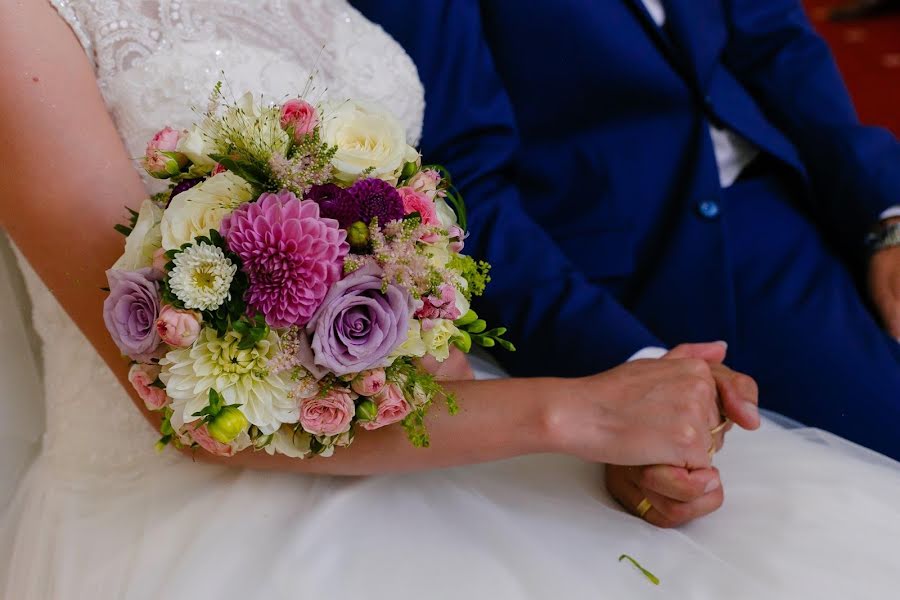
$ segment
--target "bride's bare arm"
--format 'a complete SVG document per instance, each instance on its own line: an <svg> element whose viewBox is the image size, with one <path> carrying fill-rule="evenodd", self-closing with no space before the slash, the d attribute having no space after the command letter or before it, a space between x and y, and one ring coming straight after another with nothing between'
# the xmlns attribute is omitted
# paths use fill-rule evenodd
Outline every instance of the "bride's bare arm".
<svg viewBox="0 0 900 600"><path fill-rule="evenodd" d="M126 206L137 207L146 192L111 120L95 83L93 71L74 35L45 1L11 0L0 4L0 165L0 221L55 296L129 391L126 379L128 361L122 357L104 329L102 318L104 271L122 252L122 239L112 230ZM559 451L592 460L632 464L665 463L699 467L708 467L709 427L718 421L714 383L705 362L699 361L636 362L603 375L576 381L545 379L447 383L458 396L462 413L452 417L436 406L428 422L433 444L427 449L412 448L399 426L360 434L350 450L338 450L333 458L302 461L246 451L226 462L233 466L342 474L362 474L449 466L498 459L532 452ZM159 421L132 393L136 406L155 427ZM216 460L202 452L196 452L199 459Z"/></svg>

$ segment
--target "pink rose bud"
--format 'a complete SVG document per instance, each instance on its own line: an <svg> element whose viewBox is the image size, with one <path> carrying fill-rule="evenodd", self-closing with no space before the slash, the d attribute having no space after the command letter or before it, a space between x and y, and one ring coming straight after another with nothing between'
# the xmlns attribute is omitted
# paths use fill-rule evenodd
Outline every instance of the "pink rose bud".
<svg viewBox="0 0 900 600"><path fill-rule="evenodd" d="M167 396L165 389L152 385L157 381L161 368L157 365L153 365L136 363L131 366L128 375L128 379L149 410L159 410L168 404L170 400Z"/></svg>
<svg viewBox="0 0 900 600"><path fill-rule="evenodd" d="M336 435L344 433L350 429L352 419L355 414L354 394L349 390L335 387L330 390L323 396L316 396L302 400L300 407L300 424L305 431L314 435Z"/></svg>
<svg viewBox="0 0 900 600"><path fill-rule="evenodd" d="M147 145L144 160L145 170L152 176L158 178L167 178L180 173L181 169L188 164L189 160L185 155L176 151L177 145L181 134L176 130L166 127L154 135Z"/></svg>
<svg viewBox="0 0 900 600"><path fill-rule="evenodd" d="M304 100L296 99L292 99L284 103L281 109L280 122L283 129L292 133L295 140L299 141L305 136L313 131L318 123L318 117L315 108Z"/></svg>
<svg viewBox="0 0 900 600"><path fill-rule="evenodd" d="M437 191L437 187L441 179L440 175L437 171L430 169L426 169L420 171L407 182L407 186L414 191L425 195L432 200L438 195Z"/></svg>
<svg viewBox="0 0 900 600"><path fill-rule="evenodd" d="M402 389L395 384L387 384L380 393L371 399L377 404L377 412L374 420L368 421L361 421L360 426L367 430L373 430L401 421L412 412L412 407L405 397Z"/></svg>
<svg viewBox="0 0 900 600"><path fill-rule="evenodd" d="M452 225L449 229L449 234L450 240L449 248L452 252L461 253L464 248L464 241L467 236L461 227L457 225Z"/></svg>
<svg viewBox="0 0 900 600"><path fill-rule="evenodd" d="M235 455L235 448L231 445L222 443L213 438L208 430L206 424L200 423L190 423L186 425L186 432L191 440L206 451L214 455L228 457Z"/></svg>
<svg viewBox="0 0 900 600"><path fill-rule="evenodd" d="M156 323L157 332L163 342L175 347L184 348L192 345L199 335L201 328L201 315L195 311L180 310L166 304L161 310Z"/></svg>
<svg viewBox="0 0 900 600"><path fill-rule="evenodd" d="M412 187L406 186L398 189L403 205L405 216L416 212L420 215L422 224L428 226L439 226L440 222L438 218L436 208L433 199L423 193L415 191Z"/></svg>
<svg viewBox="0 0 900 600"><path fill-rule="evenodd" d="M372 396L378 394L384 387L386 383L386 375L384 369L379 368L370 370L364 371L357 376L351 383L351 387L353 391L362 396Z"/></svg>

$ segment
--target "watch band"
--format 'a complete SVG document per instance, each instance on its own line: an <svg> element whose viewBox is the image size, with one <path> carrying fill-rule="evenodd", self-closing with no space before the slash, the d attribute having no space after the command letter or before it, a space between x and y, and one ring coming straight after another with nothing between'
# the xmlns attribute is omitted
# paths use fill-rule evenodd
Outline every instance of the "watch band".
<svg viewBox="0 0 900 600"><path fill-rule="evenodd" d="M867 244L870 250L874 252L891 247L900 246L900 223L894 222L880 225L877 231L870 234L867 238Z"/></svg>

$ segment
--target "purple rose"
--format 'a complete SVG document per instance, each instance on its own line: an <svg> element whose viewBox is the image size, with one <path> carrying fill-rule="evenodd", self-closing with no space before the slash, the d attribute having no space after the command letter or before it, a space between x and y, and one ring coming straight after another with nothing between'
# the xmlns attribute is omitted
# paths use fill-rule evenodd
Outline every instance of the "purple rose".
<svg viewBox="0 0 900 600"><path fill-rule="evenodd" d="M152 278L152 269L146 268L134 272L114 270L106 271L110 292L103 305L103 315L106 326L114 341L122 353L137 361L148 361L161 342L155 325L160 310L158 285Z"/></svg>
<svg viewBox="0 0 900 600"><path fill-rule="evenodd" d="M368 266L355 272L333 285L307 327L307 331L314 336L311 345L315 358L315 363L339 376L374 368L388 366L386 359L394 349L406 340L410 320L414 311L414 302L410 294L403 288L390 284L384 293L380 270L374 266Z"/></svg>

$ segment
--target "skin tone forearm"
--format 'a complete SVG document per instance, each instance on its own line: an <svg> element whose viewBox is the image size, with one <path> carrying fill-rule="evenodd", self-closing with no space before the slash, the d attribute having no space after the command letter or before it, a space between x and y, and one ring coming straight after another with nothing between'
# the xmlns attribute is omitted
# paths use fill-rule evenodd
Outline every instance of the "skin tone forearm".
<svg viewBox="0 0 900 600"><path fill-rule="evenodd" d="M0 211L2 224L46 284L130 393L126 361L108 336L102 321L103 287L107 285L104 272L122 253L122 238L112 228L122 217L125 205L137 207L147 194L110 118L95 82L93 71L74 36L47 3L29 2L0 7L0 102L0 165L0 184L6 193ZM452 417L435 405L428 422L432 443L430 449L414 449L399 426L358 435L352 451L338 449L333 458L306 461L270 456L263 452L246 452L226 462L234 466L341 474L361 474L431 468L492 460L541 450L537 402L548 380L495 383L460 382L446 385L459 396L460 413ZM136 407L143 412L152 426L158 426L158 418L131 392ZM216 460L199 451L197 459Z"/></svg>
<svg viewBox="0 0 900 600"><path fill-rule="evenodd" d="M147 195L97 89L94 74L75 37L46 2L12 1L0 3L0 176L4 198L0 203L0 221L48 287L128 391L127 364L106 332L102 318L104 272L122 253L122 239L112 228L124 215L124 206L137 207ZM462 411L453 417L435 405L427 421L432 441L429 449L413 448L398 425L359 434L351 449L338 449L330 459L301 460L247 451L223 462L232 466L316 473L356 475L438 468L495 460L536 452L560 452L590 461L634 465L662 463L692 469L709 468L710 430L719 422L715 379L707 362L700 359L637 361L599 375L575 380L550 379L447 382L447 388L456 394ZM131 392L135 404L155 428L159 422ZM222 461L198 450L196 459L213 462Z"/></svg>

